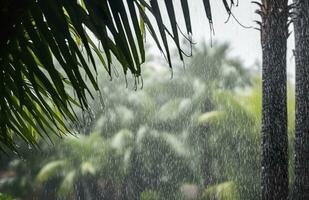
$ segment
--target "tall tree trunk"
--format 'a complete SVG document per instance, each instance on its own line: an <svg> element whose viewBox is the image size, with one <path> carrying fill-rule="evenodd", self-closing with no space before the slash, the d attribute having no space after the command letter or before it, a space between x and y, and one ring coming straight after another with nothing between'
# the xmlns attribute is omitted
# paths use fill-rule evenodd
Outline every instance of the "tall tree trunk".
<svg viewBox="0 0 309 200"><path fill-rule="evenodd" d="M286 85L287 81L286 70L286 57L288 30L287 26L288 8L288 4L287 0L262 0L261 13L262 18L261 33L261 39L263 59L262 68L263 92L262 109L262 177L261 184L262 200L284 200L288 198L288 155L287 118L287 98Z"/></svg>
<svg viewBox="0 0 309 200"><path fill-rule="evenodd" d="M296 70L296 124L295 147L295 177L292 196L292 200L305 200L309 199L309 0L295 0L296 6L295 13L296 11L297 16L294 23L295 37L295 48Z"/></svg>

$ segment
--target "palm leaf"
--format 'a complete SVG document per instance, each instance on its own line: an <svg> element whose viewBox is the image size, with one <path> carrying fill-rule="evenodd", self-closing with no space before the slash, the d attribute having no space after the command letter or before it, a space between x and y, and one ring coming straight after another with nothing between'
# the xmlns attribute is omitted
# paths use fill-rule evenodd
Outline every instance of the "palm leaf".
<svg viewBox="0 0 309 200"><path fill-rule="evenodd" d="M57 160L52 162L51 162L45 165L39 172L36 178L36 181L41 184L45 182L51 178L55 177L59 171L59 169L66 165L66 162L63 160Z"/></svg>
<svg viewBox="0 0 309 200"><path fill-rule="evenodd" d="M83 110L88 109L88 101L91 96L91 88L99 90L96 78L97 65L94 58L96 54L110 76L113 56L121 63L124 74L131 73L137 78L141 75L141 66L145 59L145 51L143 41L145 25L154 39L159 49L165 54L170 67L172 67L168 37L170 36L178 50L180 59L183 59L183 51L181 50L179 29L175 14L175 8L172 0L164 0L165 6L171 26L171 32L166 25L161 14L161 9L157 0L152 0L148 3L144 0L81 0L77 1L63 0L27 0L21 2L16 0L6 1L1 1L0 24L3 30L0 34L0 128L0 150L5 151L6 148L15 149L15 140L16 135L32 145L36 145L36 134L44 137L41 132L45 133L48 137L51 132L60 135L68 131L68 123L76 121L74 106L76 101ZM189 36L192 32L188 0L181 0L182 11L185 21L185 27ZM208 0L203 0L207 17L212 24L211 8ZM94 35L102 45L103 51L96 47L90 35ZM229 15L231 11L226 0L222 1ZM154 16L159 33L149 19ZM70 95L68 90L73 90L75 98ZM89 85L83 76L90 80ZM232 6L233 0L230 0Z"/></svg>

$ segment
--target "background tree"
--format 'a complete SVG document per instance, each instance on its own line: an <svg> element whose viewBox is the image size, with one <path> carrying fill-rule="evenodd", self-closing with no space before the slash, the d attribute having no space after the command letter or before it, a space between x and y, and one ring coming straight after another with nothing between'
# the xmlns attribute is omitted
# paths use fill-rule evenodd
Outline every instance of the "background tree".
<svg viewBox="0 0 309 200"><path fill-rule="evenodd" d="M296 200L305 199L309 199L309 116L309 79L308 81L309 73L309 56L308 52L309 46L309 1L298 0L294 1L295 5L294 31L295 35L295 49L296 71L296 115L295 158L295 178L291 198Z"/></svg>

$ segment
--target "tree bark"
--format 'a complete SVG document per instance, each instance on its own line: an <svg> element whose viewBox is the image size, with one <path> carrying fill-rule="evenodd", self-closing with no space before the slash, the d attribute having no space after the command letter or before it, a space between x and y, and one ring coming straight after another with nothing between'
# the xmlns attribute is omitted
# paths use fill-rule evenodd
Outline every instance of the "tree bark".
<svg viewBox="0 0 309 200"><path fill-rule="evenodd" d="M309 199L309 0L295 0L296 6L295 10L296 16L294 23L295 37L295 49L296 71L296 121L295 144L295 177L292 195L291 199L296 200L305 200Z"/></svg>
<svg viewBox="0 0 309 200"><path fill-rule="evenodd" d="M262 86L263 88L262 113L262 175L261 186L262 200L284 200L288 198L288 147L287 124L287 92L286 86L287 82L286 69L286 57L288 30L287 26L288 12L288 4L287 0L262 0L261 12L260 13L262 18L261 31L261 39L263 59L262 65Z"/></svg>

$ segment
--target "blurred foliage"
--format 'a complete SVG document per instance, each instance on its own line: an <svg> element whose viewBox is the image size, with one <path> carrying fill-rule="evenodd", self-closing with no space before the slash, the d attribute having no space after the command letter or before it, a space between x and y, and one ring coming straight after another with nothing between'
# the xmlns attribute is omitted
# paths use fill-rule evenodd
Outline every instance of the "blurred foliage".
<svg viewBox="0 0 309 200"><path fill-rule="evenodd" d="M212 48L203 47L194 49L196 57L186 62L186 68L179 67L174 69L174 76L172 80L166 69L150 63L144 72L143 89L135 89L134 76L126 86L120 78L109 81L107 76L98 78L104 80L100 84L103 99L98 98L90 106L89 112L77 113L80 120L79 126L72 126L73 131L80 134L66 137L62 140L56 139L53 147L42 140L42 153L21 145L21 149L24 154L22 160L13 155L8 158L1 157L0 168L0 190L23 199L37 198L42 199L125 199L150 199L210 199L259 199L260 181L260 169L259 140L261 108L261 80L247 70L237 58L230 58L228 45L215 44ZM289 108L294 105L294 100L289 97ZM293 123L293 114L288 124ZM293 129L289 129L292 136Z"/></svg>
<svg viewBox="0 0 309 200"><path fill-rule="evenodd" d="M0 193L0 200L13 200L13 197L10 196L5 194Z"/></svg>
<svg viewBox="0 0 309 200"><path fill-rule="evenodd" d="M158 192L149 190L147 190L141 193L141 198L139 199L144 200L158 200L162 199L160 196L160 194Z"/></svg>
<svg viewBox="0 0 309 200"><path fill-rule="evenodd" d="M240 198L238 193L236 185L232 182L224 182L226 183L216 184L218 185L208 187L203 193L202 198L202 200L229 200L238 199Z"/></svg>

